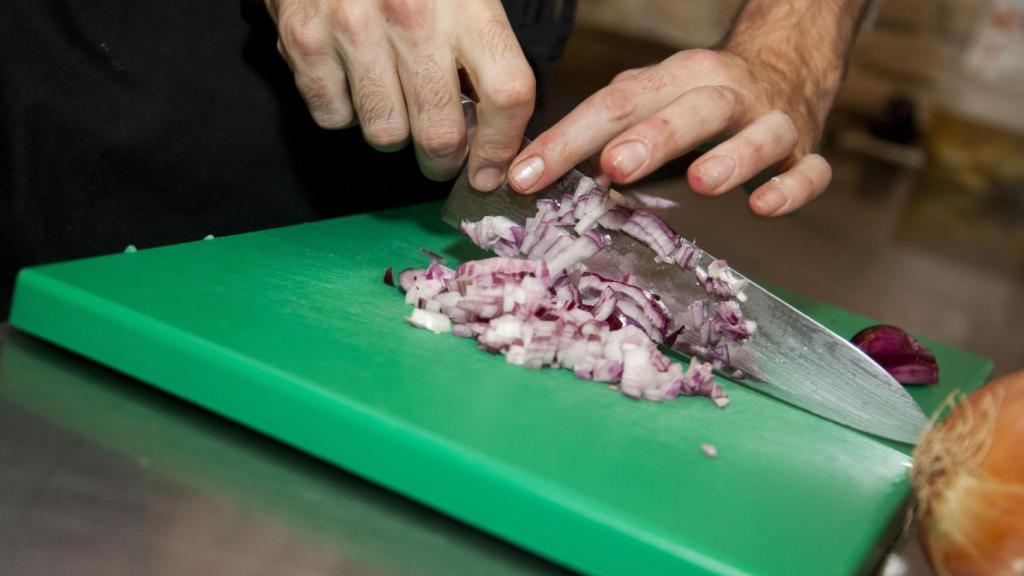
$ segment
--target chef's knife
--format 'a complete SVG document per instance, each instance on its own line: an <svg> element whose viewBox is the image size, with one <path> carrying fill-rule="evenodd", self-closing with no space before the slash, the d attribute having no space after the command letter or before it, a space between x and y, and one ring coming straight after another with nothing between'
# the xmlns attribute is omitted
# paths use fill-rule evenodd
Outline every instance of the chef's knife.
<svg viewBox="0 0 1024 576"><path fill-rule="evenodd" d="M730 363L751 376L740 383L832 421L884 438L914 445L929 422L912 397L882 368L849 342L751 281L744 291L748 300L742 304L745 317L757 321L758 329L754 336L742 344L730 345ZM611 246L583 262L588 270L613 278L633 274L633 282L658 294L673 318L682 317L691 301L709 297L697 281L693 271L684 270L672 263L656 262L651 248L622 233L610 230ZM543 191L529 196L518 194L505 184L492 192L485 193L472 189L465 169L456 182L443 209L443 219L456 228L463 220L476 221L486 216L502 215L522 224L537 211L536 201L543 197L560 200L565 192L573 190L584 175L574 170ZM695 331L684 331L680 338L697 345ZM705 269L715 258L704 252L698 264ZM736 276L746 278L734 270Z"/></svg>

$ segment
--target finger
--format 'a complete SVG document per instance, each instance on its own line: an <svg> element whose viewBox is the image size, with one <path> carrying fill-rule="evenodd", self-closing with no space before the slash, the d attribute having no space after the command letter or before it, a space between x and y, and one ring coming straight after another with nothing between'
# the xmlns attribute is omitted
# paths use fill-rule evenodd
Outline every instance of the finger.
<svg viewBox="0 0 1024 576"><path fill-rule="evenodd" d="M320 126L326 128L340 128L351 124L354 118L351 102L348 94L345 73L332 44L330 34L319 18L301 14L295 10L283 10L278 14L279 24L279 49L293 72L296 85L314 121Z"/></svg>
<svg viewBox="0 0 1024 576"><path fill-rule="evenodd" d="M609 84L614 84L619 82L630 78L643 71L648 69L650 67L639 67L641 68L628 69L620 72L615 75Z"/></svg>
<svg viewBox="0 0 1024 576"><path fill-rule="evenodd" d="M399 74L418 160L422 173L432 180L447 180L457 172L465 159L467 150L465 121L459 96L459 88L454 58L448 51L438 47L428 52L424 52L413 58L399 57Z"/></svg>
<svg viewBox="0 0 1024 576"><path fill-rule="evenodd" d="M819 154L808 154L800 159L787 171L773 178L752 193L749 202L752 211L761 216L780 216L796 210L820 195L830 183L832 173L829 163Z"/></svg>
<svg viewBox="0 0 1024 576"><path fill-rule="evenodd" d="M504 13L498 4L496 10L491 10L473 21L482 22L478 36L466 35L459 45L459 58L464 64L479 101L476 109L477 125L470 148L467 166L472 186L478 190L489 191L500 185L511 161L519 151L527 124L534 110L535 98L535 78Z"/></svg>
<svg viewBox="0 0 1024 576"><path fill-rule="evenodd" d="M693 163L688 170L688 179L691 187L699 193L710 195L721 194L748 180L761 171L790 156L793 152L799 137L795 124L784 112L772 111L759 117L730 139L715 147Z"/></svg>
<svg viewBox="0 0 1024 576"><path fill-rule="evenodd" d="M377 51L375 61L362 61L366 54L351 64L353 100L363 135L368 144L378 150L388 152L400 149L407 143L410 133L410 127L402 87L390 49Z"/></svg>
<svg viewBox="0 0 1024 576"><path fill-rule="evenodd" d="M522 193L532 193L545 187L586 158L600 151L611 138L660 109L672 98L672 92L679 90L670 77L671 71L660 64L638 72L602 89L587 99L554 126L542 134L522 151L513 162L509 175L513 188Z"/></svg>
<svg viewBox="0 0 1024 576"><path fill-rule="evenodd" d="M732 127L742 106L739 94L730 88L721 86L701 86L682 94L663 109L614 138L605 148L601 156L601 169L617 183L630 183L646 176L670 160L690 151L702 142Z"/></svg>
<svg viewBox="0 0 1024 576"><path fill-rule="evenodd" d="M378 23L379 16L357 3L350 3L333 11L331 17L334 44L347 69L353 107L359 122L364 139L374 148L381 151L394 151L403 147L409 138L409 126L402 88L398 74L394 49Z"/></svg>

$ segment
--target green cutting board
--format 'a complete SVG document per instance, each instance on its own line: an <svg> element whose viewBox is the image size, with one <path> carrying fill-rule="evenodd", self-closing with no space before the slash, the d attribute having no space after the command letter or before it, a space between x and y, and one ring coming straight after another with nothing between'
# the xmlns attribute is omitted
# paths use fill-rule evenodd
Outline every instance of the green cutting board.
<svg viewBox="0 0 1024 576"><path fill-rule="evenodd" d="M633 401L600 384L578 380L568 371L529 371L477 349L472 341L408 327L402 295L380 282L384 269L424 265L421 247L461 260L482 254L439 221L437 203L403 209L29 269L18 275L11 324L267 434L567 566L593 574L849 574L871 570L898 526L907 495L908 448L887 444L805 413L731 382L722 381L733 402L723 411L704 398L687 398L659 404ZM928 412L953 388L971 390L984 382L991 370L990 361L932 342L944 380L939 385L910 391ZM787 295L788 300L846 337L871 321L819 303ZM702 442L716 445L719 457L711 459L701 451ZM822 386L843 386L822 373Z"/></svg>

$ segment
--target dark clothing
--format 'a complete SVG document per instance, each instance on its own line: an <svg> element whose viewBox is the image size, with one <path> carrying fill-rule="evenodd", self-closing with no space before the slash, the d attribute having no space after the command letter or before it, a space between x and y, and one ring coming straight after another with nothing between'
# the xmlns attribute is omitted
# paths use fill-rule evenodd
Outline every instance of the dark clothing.
<svg viewBox="0 0 1024 576"><path fill-rule="evenodd" d="M0 200L0 318L4 318L15 271L27 265L119 251L132 242L141 248L271 227L442 197L451 184L426 181L419 173L411 149L390 155L376 152L363 142L359 130L325 131L314 125L276 48L276 31L260 0L233 2L85 2L78 0L6 0L0 3ZM508 14L534 65L558 56L569 28L554 12L554 2L522 0L505 2Z"/></svg>

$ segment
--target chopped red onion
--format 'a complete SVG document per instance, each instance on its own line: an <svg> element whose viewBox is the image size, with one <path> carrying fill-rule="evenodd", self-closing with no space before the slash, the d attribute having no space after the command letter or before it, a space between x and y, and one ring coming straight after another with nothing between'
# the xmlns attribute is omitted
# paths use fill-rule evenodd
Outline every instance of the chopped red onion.
<svg viewBox="0 0 1024 576"><path fill-rule="evenodd" d="M522 241L523 228L510 219L502 216L487 216L477 222L463 221L460 226L460 230L469 237L477 245L486 250L490 250L500 243L505 247L515 246ZM439 257L434 259L444 260Z"/></svg>
<svg viewBox="0 0 1024 576"><path fill-rule="evenodd" d="M580 198L589 193L597 187L595 180L587 176L583 176L578 183L571 196L572 202L578 202Z"/></svg>
<svg viewBox="0 0 1024 576"><path fill-rule="evenodd" d="M682 388L680 393L684 395L703 395L711 397L719 407L723 408L728 405L727 397L719 385L715 384L712 372L713 368L711 364L702 362L694 358L690 362L688 369L683 378Z"/></svg>
<svg viewBox="0 0 1024 576"><path fill-rule="evenodd" d="M605 191L598 189L594 189L576 199L573 214L577 221L574 228L577 234L582 234L591 229L605 214L613 205L610 195Z"/></svg>
<svg viewBox="0 0 1024 576"><path fill-rule="evenodd" d="M695 246L695 245L684 239L680 239L681 241L680 245L673 253L668 256L669 260L674 261L680 268L693 270L696 266L704 252Z"/></svg>
<svg viewBox="0 0 1024 576"><path fill-rule="evenodd" d="M405 271L398 278L407 294L406 301L429 313L441 313L455 323L455 335L476 338L481 349L504 354L508 362L534 368L548 366L570 368L581 378L621 384L623 394L657 400L697 394L709 396L721 407L728 403L723 391L713 382L712 369L729 369L730 346L749 339L756 329L756 322L744 319L737 300L742 301L746 281L735 276L724 261L713 261L706 270L697 266L704 252L675 233L666 223L652 213L628 207L592 179L584 178L558 201L549 197L536 201L537 212L521 226L504 217L486 217L477 222L462 222L461 229L479 247L495 252L500 257L461 264L455 271L445 267L436 257L428 269ZM658 296L633 284L632 276L612 280L586 271L586 261L608 246L612 239L603 230L620 230L652 248L656 260L694 270L699 284L719 301L712 315L705 299L693 303L683 318L673 320ZM687 372L659 352L657 343L664 343L710 362L693 359ZM677 336L689 331L686 340L687 344Z"/></svg>
<svg viewBox="0 0 1024 576"><path fill-rule="evenodd" d="M602 234L592 231L587 231L580 236L567 247L557 252L548 261L548 266L551 274L557 275L569 267L589 258L604 248L610 243L610 239L606 234Z"/></svg>
<svg viewBox="0 0 1024 576"><path fill-rule="evenodd" d="M702 372L683 373L681 367L662 354L648 334L662 330L651 318L667 323L667 316L657 307L661 304L637 287L587 274L550 273L546 262L498 257L464 263L453 271L434 260L427 269L409 269L404 277L411 280L405 299L416 306L408 319L411 324L436 332L453 332L456 336L476 338L480 349L504 354L507 362L531 368L560 367L573 370L579 378L620 384L620 390L629 397L660 401L683 395L706 395L722 406L725 393ZM611 309L626 320L618 325L598 319L593 312L611 316ZM595 231L578 238L592 243L601 240ZM584 285L593 294L584 296Z"/></svg>
<svg viewBox="0 0 1024 576"><path fill-rule="evenodd" d="M631 209L622 205L614 205L598 218L598 223L605 228L609 230L616 231L621 230L623 226L629 219L633 213Z"/></svg>
<svg viewBox="0 0 1024 576"><path fill-rule="evenodd" d="M383 282L388 285L394 287L395 285L393 277L393 271L392 267L388 267L385 272L383 278Z"/></svg>
<svg viewBox="0 0 1024 576"><path fill-rule="evenodd" d="M725 260L721 259L712 262L706 270L698 266L695 271L699 282L709 294L724 299L736 298L740 302L746 301L746 295L741 291L749 284L747 280L736 277Z"/></svg>
<svg viewBox="0 0 1024 576"><path fill-rule="evenodd" d="M649 212L637 211L621 226L621 231L648 245L656 254L658 258L667 260L679 245L680 239L676 233L662 220Z"/></svg>

